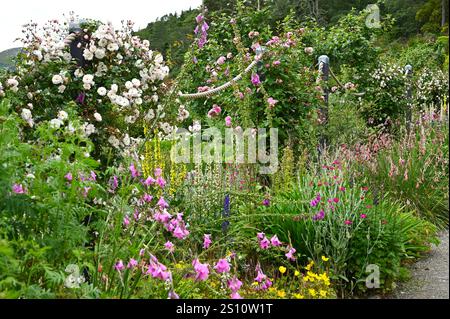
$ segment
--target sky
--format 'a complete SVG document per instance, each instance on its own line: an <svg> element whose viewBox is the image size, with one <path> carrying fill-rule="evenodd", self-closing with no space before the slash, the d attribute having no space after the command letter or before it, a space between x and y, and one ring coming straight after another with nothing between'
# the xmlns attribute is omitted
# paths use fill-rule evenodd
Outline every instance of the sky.
<svg viewBox="0 0 450 319"><path fill-rule="evenodd" d="M195 8L201 5L202 0L70 0L9 0L0 2L0 52L6 49L20 46L20 42L14 42L15 38L19 37L21 33L21 26L31 20L40 24L52 19L59 19L63 20L63 14L68 15L70 11L74 11L78 15L83 18L90 18L100 20L104 22L110 21L118 28L121 24L121 20L130 20L134 21L136 30L144 27L149 23L166 14L178 12L191 8Z"/></svg>

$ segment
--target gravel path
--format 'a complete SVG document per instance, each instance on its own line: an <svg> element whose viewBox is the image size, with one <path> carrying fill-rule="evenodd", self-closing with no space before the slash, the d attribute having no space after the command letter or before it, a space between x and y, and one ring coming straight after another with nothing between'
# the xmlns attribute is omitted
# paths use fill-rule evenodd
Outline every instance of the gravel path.
<svg viewBox="0 0 450 319"><path fill-rule="evenodd" d="M411 279L407 282L399 284L390 299L449 299L449 231L447 230L439 235L441 243L437 246L433 246L429 255L411 266Z"/></svg>

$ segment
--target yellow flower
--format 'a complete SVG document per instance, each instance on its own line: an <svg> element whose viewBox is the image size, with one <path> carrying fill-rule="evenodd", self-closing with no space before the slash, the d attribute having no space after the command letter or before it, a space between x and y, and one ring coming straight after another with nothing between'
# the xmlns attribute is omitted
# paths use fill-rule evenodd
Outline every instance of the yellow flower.
<svg viewBox="0 0 450 319"><path fill-rule="evenodd" d="M320 296L325 297L326 297L327 293L327 291L321 289L319 292Z"/></svg>
<svg viewBox="0 0 450 319"><path fill-rule="evenodd" d="M330 259L324 256L323 256L321 257L324 262L325 260L325 262L329 260Z"/></svg>
<svg viewBox="0 0 450 319"><path fill-rule="evenodd" d="M303 276L303 281L307 282L309 279L308 275L307 277L306 275L304 278Z"/></svg>
<svg viewBox="0 0 450 319"><path fill-rule="evenodd" d="M310 295L313 297L315 297L317 295L317 291L316 293L315 289L312 288L308 290Z"/></svg>
<svg viewBox="0 0 450 319"><path fill-rule="evenodd" d="M313 265L314 265L314 261L312 261L304 268L309 271L309 269L310 271Z"/></svg>
<svg viewBox="0 0 450 319"><path fill-rule="evenodd" d="M259 283L255 281L255 282L252 283L252 286L258 286L259 284Z"/></svg>
<svg viewBox="0 0 450 319"><path fill-rule="evenodd" d="M284 298L286 295L285 291L283 290L281 290L277 292L277 294L280 298Z"/></svg>
<svg viewBox="0 0 450 319"><path fill-rule="evenodd" d="M280 273L283 274L285 273L287 269L285 268L287 267L281 266L279 268Z"/></svg>
<svg viewBox="0 0 450 319"><path fill-rule="evenodd" d="M296 293L295 295L294 293L294 298L297 299L304 299L304 296L298 293Z"/></svg>
<svg viewBox="0 0 450 319"><path fill-rule="evenodd" d="M183 265L179 263L175 264L175 266L178 270L179 269L183 268Z"/></svg>
<svg viewBox="0 0 450 319"><path fill-rule="evenodd" d="M271 287L267 290L270 292L274 292L276 289L273 287Z"/></svg>
<svg viewBox="0 0 450 319"><path fill-rule="evenodd" d="M298 277L300 274L300 272L296 270L295 269L294 276Z"/></svg>

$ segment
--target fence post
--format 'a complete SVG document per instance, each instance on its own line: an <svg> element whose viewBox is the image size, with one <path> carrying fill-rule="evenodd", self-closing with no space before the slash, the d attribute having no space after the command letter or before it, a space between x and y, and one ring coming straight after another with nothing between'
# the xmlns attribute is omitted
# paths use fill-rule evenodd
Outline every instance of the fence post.
<svg viewBox="0 0 450 319"><path fill-rule="evenodd" d="M407 80L407 85L406 96L407 100L406 119L406 123L407 131L408 135L410 133L412 118L412 85L411 80L412 76L413 68L409 63L408 65L406 65L404 69Z"/></svg>
<svg viewBox="0 0 450 319"><path fill-rule="evenodd" d="M260 46L256 48L255 52L257 57L258 57L258 61L256 65L256 69L257 69L256 73L257 73L261 81L263 81L265 80L264 67L264 63L262 59L262 55L265 53L266 49L266 47L262 46Z"/></svg>
<svg viewBox="0 0 450 319"><path fill-rule="evenodd" d="M85 60L83 54L83 49L81 45L83 41L83 33L80 25L85 21L83 20L82 20L78 22L71 22L69 25L69 34L73 34L74 36L73 40L69 42L71 56L77 61L77 65L83 68L85 64Z"/></svg>
<svg viewBox="0 0 450 319"><path fill-rule="evenodd" d="M319 74L321 82L321 86L323 90L324 104L319 110L319 114L321 123L323 125L323 129L320 137L319 146L319 159L326 146L327 142L324 132L328 123L328 118L329 96L329 90L328 83L330 70L329 63L329 57L326 55L321 55L318 59L318 66Z"/></svg>

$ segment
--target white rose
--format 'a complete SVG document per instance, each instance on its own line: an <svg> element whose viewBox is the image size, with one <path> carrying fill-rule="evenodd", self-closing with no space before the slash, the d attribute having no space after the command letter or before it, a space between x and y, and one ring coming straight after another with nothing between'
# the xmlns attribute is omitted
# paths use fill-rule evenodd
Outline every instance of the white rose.
<svg viewBox="0 0 450 319"><path fill-rule="evenodd" d="M100 96L104 96L108 93L107 92L106 88L102 87L99 87L97 91L97 92Z"/></svg>
<svg viewBox="0 0 450 319"><path fill-rule="evenodd" d="M131 141L129 135L127 134L126 133L124 139L123 137L123 142L125 146L129 146Z"/></svg>
<svg viewBox="0 0 450 319"><path fill-rule="evenodd" d="M63 93L65 91L66 87L65 85L60 85L58 88L58 92L61 93Z"/></svg>
<svg viewBox="0 0 450 319"><path fill-rule="evenodd" d="M83 76L84 74L82 69L76 69L74 73L75 76L78 77L78 78Z"/></svg>
<svg viewBox="0 0 450 319"><path fill-rule="evenodd" d="M125 84L125 86L128 90L132 88L133 87L133 83L131 81L127 81Z"/></svg>
<svg viewBox="0 0 450 319"><path fill-rule="evenodd" d="M95 57L98 59L103 59L105 57L105 53L106 54L104 49L97 49L95 52Z"/></svg>
<svg viewBox="0 0 450 319"><path fill-rule="evenodd" d="M101 47L105 47L107 44L107 40L103 38L98 41L98 45Z"/></svg>
<svg viewBox="0 0 450 319"><path fill-rule="evenodd" d="M126 116L124 120L126 123L131 124L135 123L136 119L135 117L131 115L132 116Z"/></svg>
<svg viewBox="0 0 450 319"><path fill-rule="evenodd" d="M118 85L116 84L112 84L111 87L111 91L115 92L115 94L118 90Z"/></svg>
<svg viewBox="0 0 450 319"><path fill-rule="evenodd" d="M61 75L54 75L52 78L52 83L56 85L61 84L63 83L63 79Z"/></svg>
<svg viewBox="0 0 450 319"><path fill-rule="evenodd" d="M88 137L95 132L95 126L91 124L85 123L83 126L84 133L86 137Z"/></svg>
<svg viewBox="0 0 450 319"><path fill-rule="evenodd" d="M33 53L38 59L40 61L42 60L43 56L41 52L42 51L36 50L34 50Z"/></svg>
<svg viewBox="0 0 450 319"><path fill-rule="evenodd" d="M112 52L113 51L117 51L119 49L119 45L116 43L110 43L109 45L108 43L107 49Z"/></svg>
<svg viewBox="0 0 450 319"><path fill-rule="evenodd" d="M163 56L161 54L157 54L155 57L154 61L156 62L154 63L161 64L163 61Z"/></svg>
<svg viewBox="0 0 450 319"><path fill-rule="evenodd" d="M132 79L131 83L132 81L132 83L135 87L139 87L141 84L140 80L139 80L135 78L133 79Z"/></svg>
<svg viewBox="0 0 450 319"><path fill-rule="evenodd" d="M95 120L99 122L103 121L102 120L102 117L99 113L95 112L94 115Z"/></svg>
<svg viewBox="0 0 450 319"><path fill-rule="evenodd" d="M145 117L146 120L151 120L155 118L155 114L153 109L150 109Z"/></svg>
<svg viewBox="0 0 450 319"><path fill-rule="evenodd" d="M93 82L94 76L90 74L87 74L83 76L83 83L88 84L94 84L94 80Z"/></svg>
<svg viewBox="0 0 450 319"><path fill-rule="evenodd" d="M112 136L109 137L108 141L113 147L118 148L120 146L120 142L116 137L112 135Z"/></svg>
<svg viewBox="0 0 450 319"><path fill-rule="evenodd" d="M26 121L28 121L32 119L32 114L30 110L25 108L23 108L21 114L22 119Z"/></svg>
<svg viewBox="0 0 450 319"><path fill-rule="evenodd" d="M93 54L90 50L86 49L85 49L83 53L83 58L84 56L85 60L89 60L88 61L93 59L94 55Z"/></svg>
<svg viewBox="0 0 450 319"><path fill-rule="evenodd" d="M57 116L59 120L63 121L67 119L68 117L68 116L67 112L66 112L62 110L58 112Z"/></svg>
<svg viewBox="0 0 450 319"><path fill-rule="evenodd" d="M53 128L57 129L61 127L60 126L64 123L59 119L52 119L49 123L50 127Z"/></svg>

